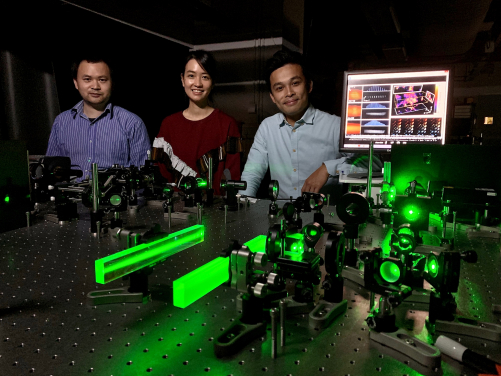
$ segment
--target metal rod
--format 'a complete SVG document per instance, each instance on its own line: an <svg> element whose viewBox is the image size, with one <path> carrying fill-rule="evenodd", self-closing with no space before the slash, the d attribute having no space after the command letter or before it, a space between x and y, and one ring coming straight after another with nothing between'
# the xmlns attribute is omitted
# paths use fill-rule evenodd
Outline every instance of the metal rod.
<svg viewBox="0 0 501 376"><path fill-rule="evenodd" d="M327 207L329 207L330 203L330 194L327 194Z"/></svg>
<svg viewBox="0 0 501 376"><path fill-rule="evenodd" d="M444 238L445 240L446 236L447 220L447 215L445 212L443 215L443 225L442 238Z"/></svg>
<svg viewBox="0 0 501 376"><path fill-rule="evenodd" d="M224 205L225 217L225 224L227 223L227 219L228 205Z"/></svg>
<svg viewBox="0 0 501 376"><path fill-rule="evenodd" d="M99 199L98 172L98 167L97 163L92 163L92 184L93 190L92 188L93 204L93 211L96 212L99 210Z"/></svg>
<svg viewBox="0 0 501 376"><path fill-rule="evenodd" d="M349 249L351 250L355 248L355 239L348 239L349 243Z"/></svg>
<svg viewBox="0 0 501 376"><path fill-rule="evenodd" d="M272 308L270 311L271 319L271 328L272 344L271 355L274 360L277 356L277 323L278 313L276 308Z"/></svg>
<svg viewBox="0 0 501 376"><path fill-rule="evenodd" d="M211 189L213 188L213 161L212 157L209 157L208 160L208 175L207 180L208 178L207 184L208 182L208 188Z"/></svg>
<svg viewBox="0 0 501 376"><path fill-rule="evenodd" d="M373 141L370 141L369 148L369 163L367 179L367 186L366 197L370 204L371 191L372 187L372 174L373 154Z"/></svg>
<svg viewBox="0 0 501 376"><path fill-rule="evenodd" d="M170 205L168 205L168 225L170 229L171 227L171 215L172 209Z"/></svg>
<svg viewBox="0 0 501 376"><path fill-rule="evenodd" d="M197 211L198 220L198 224L202 224L202 205L199 203L197 203L198 210Z"/></svg>
<svg viewBox="0 0 501 376"><path fill-rule="evenodd" d="M373 309L375 304L375 293L371 291L370 294L370 311L371 313Z"/></svg>
<svg viewBox="0 0 501 376"><path fill-rule="evenodd" d="M279 304L280 310L280 321L281 341L281 346L284 347L285 345L285 335L286 337L285 329L286 311L287 307L287 303L288 302L283 299L281 299Z"/></svg>
<svg viewBox="0 0 501 376"><path fill-rule="evenodd" d="M150 30L122 20L119 18L115 18L110 16L82 6L66 0L61 0L62 2L79 8L101 16L137 29L142 31L156 36L182 45L191 49L192 49L196 46L185 42Z"/></svg>
<svg viewBox="0 0 501 376"><path fill-rule="evenodd" d="M388 183L391 183L391 162L384 162L384 166L383 179L385 181Z"/></svg>
<svg viewBox="0 0 501 376"><path fill-rule="evenodd" d="M456 235L456 219L457 211L453 211L453 235L454 239Z"/></svg>
<svg viewBox="0 0 501 376"><path fill-rule="evenodd" d="M65 188L60 188L61 192L73 192L80 193L84 192L86 188L84 187L69 187Z"/></svg>

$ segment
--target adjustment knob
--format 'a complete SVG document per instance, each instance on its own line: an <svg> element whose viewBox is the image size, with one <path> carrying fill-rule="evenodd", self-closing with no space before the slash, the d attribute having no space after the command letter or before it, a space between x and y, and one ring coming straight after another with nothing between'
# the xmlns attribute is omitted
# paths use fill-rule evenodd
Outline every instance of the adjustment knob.
<svg viewBox="0 0 501 376"><path fill-rule="evenodd" d="M267 254L262 252L258 252L254 254L253 261L254 266L256 266L263 267L267 265L268 259Z"/></svg>
<svg viewBox="0 0 501 376"><path fill-rule="evenodd" d="M280 283L280 277L278 274L274 273L270 273L267 278L267 284L270 286L278 286Z"/></svg>
<svg viewBox="0 0 501 376"><path fill-rule="evenodd" d="M267 293L267 285L260 283L256 283L256 285L252 288L254 296L261 298L265 297Z"/></svg>

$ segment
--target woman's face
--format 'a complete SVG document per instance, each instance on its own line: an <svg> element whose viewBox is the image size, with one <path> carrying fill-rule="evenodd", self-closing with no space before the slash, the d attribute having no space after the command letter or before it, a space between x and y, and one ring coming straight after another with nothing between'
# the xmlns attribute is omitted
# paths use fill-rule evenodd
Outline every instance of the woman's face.
<svg viewBox="0 0 501 376"><path fill-rule="evenodd" d="M181 75L182 84L189 99L195 103L205 105L207 102L212 86L212 80L209 74L199 64L195 59L191 59L186 63L184 74Z"/></svg>

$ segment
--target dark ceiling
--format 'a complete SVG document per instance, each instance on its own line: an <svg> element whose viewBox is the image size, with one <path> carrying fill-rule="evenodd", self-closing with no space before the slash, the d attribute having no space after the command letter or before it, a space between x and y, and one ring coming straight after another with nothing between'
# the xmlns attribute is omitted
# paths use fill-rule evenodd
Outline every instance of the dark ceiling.
<svg viewBox="0 0 501 376"><path fill-rule="evenodd" d="M423 64L469 62L484 59L499 61L501 56L499 49L501 26L501 0L422 0L418 2L400 2L389 0L333 1L308 0L304 1L285 0L194 0L187 2L144 0L140 2L129 0L63 0L64 3L84 8L190 45L229 42L290 35L291 25L284 9L304 9L304 51L313 58L328 54L335 58L339 66L365 67L414 63Z"/></svg>
<svg viewBox="0 0 501 376"><path fill-rule="evenodd" d="M329 40L338 47L337 51L344 52L345 56L339 56L349 68L364 68L408 64L414 65L471 62L488 59L499 61L501 56L499 48L501 27L501 8L499 0L443 0L411 2L399 2L387 0L369 1L371 0L349 2L345 11L340 11L338 6L333 2L309 8L312 25L307 52L316 57L324 48L329 46ZM334 14L344 14L344 20L340 21ZM486 46L490 46L492 52L486 52Z"/></svg>

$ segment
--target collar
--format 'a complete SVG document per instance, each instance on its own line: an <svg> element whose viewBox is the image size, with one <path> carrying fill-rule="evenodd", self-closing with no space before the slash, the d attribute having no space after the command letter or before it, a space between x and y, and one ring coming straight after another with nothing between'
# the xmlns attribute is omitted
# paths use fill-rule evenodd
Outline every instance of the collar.
<svg viewBox="0 0 501 376"><path fill-rule="evenodd" d="M314 123L315 112L315 108L310 104L308 108L302 118L295 122L293 129L295 129L302 125L307 124L313 125ZM284 114L280 113L281 120L282 120L279 125L279 127L283 127L285 125L290 125L286 120Z"/></svg>
<svg viewBox="0 0 501 376"><path fill-rule="evenodd" d="M74 120L77 114L83 117L86 116L83 111L83 100L82 100L76 104L71 110L71 113L73 117ZM114 107L110 101L105 108L103 112L98 118L109 113L110 113L110 120L111 118L112 120L114 111L113 112Z"/></svg>

